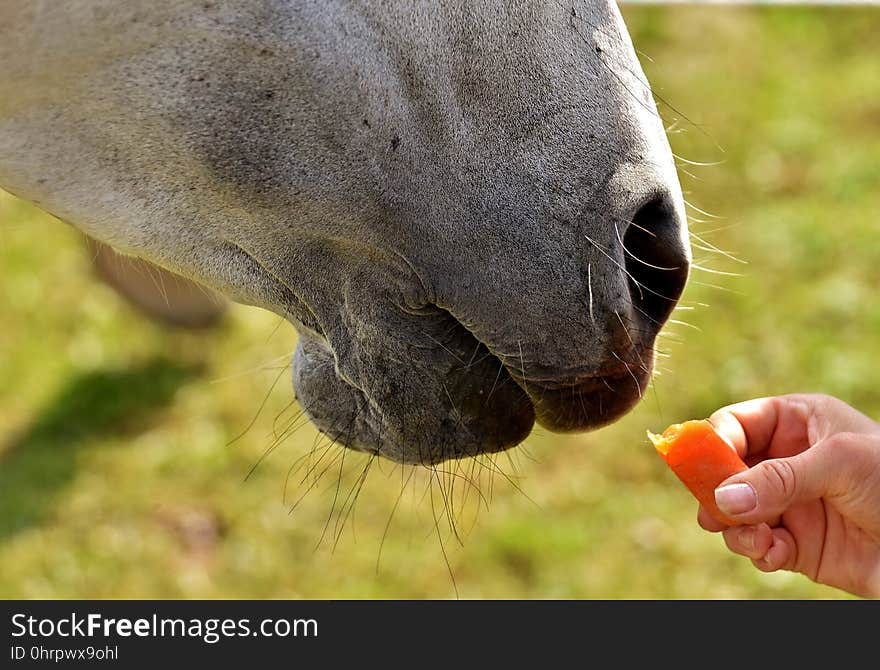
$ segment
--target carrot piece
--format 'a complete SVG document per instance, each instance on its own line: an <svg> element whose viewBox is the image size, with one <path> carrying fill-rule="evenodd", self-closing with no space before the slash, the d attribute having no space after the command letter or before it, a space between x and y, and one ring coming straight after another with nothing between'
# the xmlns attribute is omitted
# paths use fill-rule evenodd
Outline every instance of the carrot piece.
<svg viewBox="0 0 880 670"><path fill-rule="evenodd" d="M749 468L740 458L733 447L719 434L708 420L693 420L669 426L660 436L648 431L648 435L657 451L676 475L714 518L728 526L735 523L720 511L715 502L714 491L719 484L730 476Z"/></svg>

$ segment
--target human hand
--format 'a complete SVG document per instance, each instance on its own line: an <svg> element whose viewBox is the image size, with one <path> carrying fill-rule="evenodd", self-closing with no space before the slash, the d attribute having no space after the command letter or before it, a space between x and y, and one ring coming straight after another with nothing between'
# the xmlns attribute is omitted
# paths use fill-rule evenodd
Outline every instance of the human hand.
<svg viewBox="0 0 880 670"><path fill-rule="evenodd" d="M726 526L712 518L701 505L697 522L708 531L721 531L729 550L747 557L762 571L789 570L806 574L811 580L866 597L880 597L880 425L836 398L822 395L797 394L751 400L722 408L709 418L718 431L728 438L750 469L724 480L715 491L716 503L738 525Z"/></svg>

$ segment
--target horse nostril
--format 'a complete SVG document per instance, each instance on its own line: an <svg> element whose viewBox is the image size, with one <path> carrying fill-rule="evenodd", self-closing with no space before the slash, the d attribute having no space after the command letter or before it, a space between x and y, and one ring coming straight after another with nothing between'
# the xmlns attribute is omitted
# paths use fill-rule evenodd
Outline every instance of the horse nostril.
<svg viewBox="0 0 880 670"><path fill-rule="evenodd" d="M646 203L635 213L623 236L624 253L630 294L636 312L633 316L638 319L646 318L659 328L669 316L685 286L689 271L689 254L684 242L681 229L685 224L681 221L669 196L665 194Z"/></svg>

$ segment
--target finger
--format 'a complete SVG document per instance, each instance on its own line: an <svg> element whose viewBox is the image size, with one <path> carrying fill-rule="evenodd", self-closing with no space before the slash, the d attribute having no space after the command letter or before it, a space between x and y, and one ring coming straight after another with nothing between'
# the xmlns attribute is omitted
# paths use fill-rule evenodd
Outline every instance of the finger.
<svg viewBox="0 0 880 670"><path fill-rule="evenodd" d="M753 399L722 408L713 413L709 420L733 445L743 459L747 456L764 455L772 457L789 456L804 450L809 446L807 427L810 410L808 396L790 395Z"/></svg>
<svg viewBox="0 0 880 670"><path fill-rule="evenodd" d="M771 530L772 536L771 544L764 556L752 561L756 568L765 572L772 572L778 570L794 570L797 558L797 545L794 538L789 531L784 528L775 528Z"/></svg>
<svg viewBox="0 0 880 670"><path fill-rule="evenodd" d="M860 459L853 457L853 453L858 451L849 434L838 434L819 443L814 447L789 458L767 459L744 471L730 477L715 489L715 500L720 510L738 525L766 522L773 526L780 516L793 505L814 501L828 494L837 494L841 491L860 490L864 485L864 474Z"/></svg>
<svg viewBox="0 0 880 670"><path fill-rule="evenodd" d="M774 521L793 504L819 498L825 490L826 472L818 461L825 460L816 457L817 450L811 450L794 457L782 459L768 459L743 472L728 478L715 491L715 500L720 510L739 525Z"/></svg>
<svg viewBox="0 0 880 670"><path fill-rule="evenodd" d="M812 395L807 397L809 402L813 407L813 413L816 419L810 442L815 443L835 433L844 432L849 432L871 434L880 434L880 424L865 415L838 398L826 395Z"/></svg>
<svg viewBox="0 0 880 670"><path fill-rule="evenodd" d="M719 434L723 437L733 446L740 458L745 458L747 455L747 440L744 428L736 416L727 408L722 408L711 415L709 419Z"/></svg>
<svg viewBox="0 0 880 670"><path fill-rule="evenodd" d="M755 560L763 558L771 548L773 540L773 535L770 527L766 523L753 526L740 526L730 527L723 531L723 537L728 548L733 552Z"/></svg>
<svg viewBox="0 0 880 670"><path fill-rule="evenodd" d="M705 530L712 532L719 532L729 527L727 525L720 522L716 519L701 505L700 505L698 510L697 519L699 525Z"/></svg>

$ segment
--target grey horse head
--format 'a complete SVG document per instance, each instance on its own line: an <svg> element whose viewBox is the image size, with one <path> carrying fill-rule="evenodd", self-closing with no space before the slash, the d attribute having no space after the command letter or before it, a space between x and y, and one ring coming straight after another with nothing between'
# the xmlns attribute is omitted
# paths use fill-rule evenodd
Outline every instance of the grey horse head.
<svg viewBox="0 0 880 670"><path fill-rule="evenodd" d="M0 183L111 245L224 291L237 300L269 308L293 322L300 336L293 362L293 385L300 404L318 428L345 446L402 462L426 464L509 448L525 439L536 421L551 431L586 431L617 419L637 403L653 371L654 341L686 284L690 258L682 197L665 131L616 5L612 0L474 0L391 2L340 0L251 0L239 3L80 0L63 3L9 2L0 14L0 53L7 64L0 76Z"/></svg>

